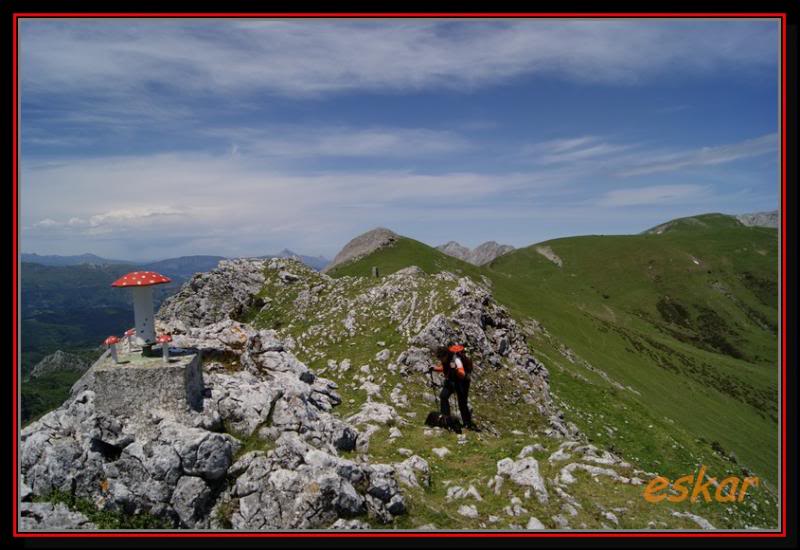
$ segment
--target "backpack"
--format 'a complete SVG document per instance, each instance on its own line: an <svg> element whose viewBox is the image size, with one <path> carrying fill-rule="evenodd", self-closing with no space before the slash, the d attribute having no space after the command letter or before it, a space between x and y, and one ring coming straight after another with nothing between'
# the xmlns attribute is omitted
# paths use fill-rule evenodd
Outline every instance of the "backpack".
<svg viewBox="0 0 800 550"><path fill-rule="evenodd" d="M467 358L459 353L454 353L454 362L460 362L464 369L466 375L469 376L473 369L473 365L472 361Z"/></svg>

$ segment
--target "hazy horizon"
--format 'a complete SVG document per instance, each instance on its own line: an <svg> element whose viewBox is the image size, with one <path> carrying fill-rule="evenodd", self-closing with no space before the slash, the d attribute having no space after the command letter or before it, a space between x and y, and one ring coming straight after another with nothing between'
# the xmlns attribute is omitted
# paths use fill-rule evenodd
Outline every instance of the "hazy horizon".
<svg viewBox="0 0 800 550"><path fill-rule="evenodd" d="M739 214L779 209L779 22L759 20L506 20L484 21L412 20L350 21L302 20L22 20L20 37L21 159L20 189L21 249L28 253L68 255L87 254L137 261L192 255L259 256L287 248L304 255L332 257L353 237L379 225L434 246L453 240L471 248L488 240L520 247L555 238L591 234L633 234L675 218L711 212Z"/></svg>
<svg viewBox="0 0 800 550"><path fill-rule="evenodd" d="M293 250L287 247L273 253L256 253L237 256L232 256L216 252L189 254L182 254L175 256L163 256L155 258L142 257L138 258L124 258L108 257L89 251L85 251L72 254L61 254L57 252L45 253L39 251L21 250L19 254L29 254L43 256L75 256L90 254L110 260L150 263L185 256L220 256L229 258L242 257L258 257L281 253L287 251L300 255L324 258L331 261L338 251L345 246L350 239L347 240L335 251L331 254L310 254L300 250ZM493 239L487 239L473 244L469 244L453 239L436 243L427 242L416 239L432 247L440 246L452 241L472 249ZM571 235L564 235L545 240L593 235L617 235L621 233L609 233L595 232ZM522 248L545 242L542 240L537 240L520 245L504 242L498 244L511 244L516 248ZM769 213L773 211L757 212L718 212L722 214L735 216L745 214ZM641 232L671 220L661 220L645 227L635 233ZM688 216L708 214L713 212L699 212ZM402 234L403 237L415 238L414 236ZM353 235L354 239L359 235Z"/></svg>

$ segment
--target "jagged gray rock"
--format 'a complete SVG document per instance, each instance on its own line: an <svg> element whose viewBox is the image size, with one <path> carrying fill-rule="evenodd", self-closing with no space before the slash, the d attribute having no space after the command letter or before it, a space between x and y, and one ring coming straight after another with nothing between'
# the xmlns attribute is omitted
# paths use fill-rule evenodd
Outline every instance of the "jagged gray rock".
<svg viewBox="0 0 800 550"><path fill-rule="evenodd" d="M507 476L513 482L519 485L524 486L531 487L534 491L538 499L542 504L546 504L549 499L544 480L539 471L538 463L533 457L527 457L515 461L510 458L505 458L497 462L497 473L501 476Z"/></svg>
<svg viewBox="0 0 800 550"><path fill-rule="evenodd" d="M211 297L227 285L212 278L182 288L183 298L169 305L157 324L159 331L172 333L174 347L199 349L204 359L202 402L197 410L149 410L139 415L110 416L97 404L98 394L77 383L69 402L26 428L22 437L22 474L33 495L42 496L56 488L96 502L100 508L128 513L148 512L183 528L285 529L290 528L347 528L345 522L365 516L379 522L390 522L407 507L400 487L427 487L431 473L426 461L410 452L407 459L393 464L373 464L366 454L370 436L386 424L393 438L402 444L406 412L380 402L393 386L384 384L383 372L418 373L433 363L432 349L450 339L464 343L476 362L476 378L500 368L522 381L518 394L548 418L552 432L563 437L571 432L549 395L547 369L530 353L524 333L484 285L449 273L426 275L417 269L402 270L352 293L352 279L336 279L314 272L291 259L275 259L233 271L260 276L262 283L241 284L236 299L222 304ZM332 360L305 346L309 335L333 343L371 328L369 319L378 317L395 327L404 344L377 342L369 365L354 364L352 390L379 388L361 408L344 420L331 413L341 400L336 383L309 369L291 350L301 349L334 374L351 369L348 359ZM258 329L235 319L242 307L250 308L268 277L269 287L290 293L291 314L299 321L316 320L301 335ZM523 456L503 476L530 479L530 456ZM391 390L395 405L402 409L404 387L399 383ZM343 459L338 452L356 450L357 460ZM188 314L189 306L203 310L200 315ZM501 474L493 486L498 493L503 478ZM245 444L252 451L240 456Z"/></svg>
<svg viewBox="0 0 800 550"><path fill-rule="evenodd" d="M778 228L780 225L780 214L778 210L776 210L765 212L752 213L737 215L736 217L739 222L746 226L750 226L774 228Z"/></svg>
<svg viewBox="0 0 800 550"><path fill-rule="evenodd" d="M514 250L514 247L510 245L502 245L494 241L487 241L473 249L470 256L471 262L477 265L484 265L505 254Z"/></svg>
<svg viewBox="0 0 800 550"><path fill-rule="evenodd" d="M370 529L370 525L367 523L357 519L346 520L344 519L339 519L330 526L330 529L353 530L363 530Z"/></svg>
<svg viewBox="0 0 800 550"><path fill-rule="evenodd" d="M98 529L84 514L70 510L62 503L55 504L43 502L39 503L22 502L20 509L20 527L22 531L57 531L81 529L86 530Z"/></svg>
<svg viewBox="0 0 800 550"><path fill-rule="evenodd" d="M468 248L455 241L450 241L442 245L437 246L436 249L446 254L464 261L469 261L471 250Z"/></svg>
<svg viewBox="0 0 800 550"><path fill-rule="evenodd" d="M399 483L412 487L430 487L430 476L431 474L429 465L427 461L417 455L413 455L403 461L395 464L394 465Z"/></svg>
<svg viewBox="0 0 800 550"><path fill-rule="evenodd" d="M296 434L286 431L277 442L277 447L269 456L259 452L246 455L231 469L237 480L224 497L236 509L230 520L235 529L268 529L341 527L340 519L366 514L385 522L404 512L404 500L399 491L392 467L387 465L363 465L310 447Z"/></svg>
<svg viewBox="0 0 800 550"><path fill-rule="evenodd" d="M538 530L545 529L545 526L535 517L531 517L528 522L526 526L526 529L531 530Z"/></svg>
<svg viewBox="0 0 800 550"><path fill-rule="evenodd" d="M446 254L475 265L484 265L505 254L514 250L514 247L510 245L502 245L494 241L488 241L483 243L472 249L470 249L454 241L449 241L448 243L436 247L436 249Z"/></svg>
<svg viewBox="0 0 800 550"><path fill-rule="evenodd" d="M200 521L207 507L208 502L211 495L211 490L205 481L198 477L190 476L184 476L179 479L171 498L171 504L175 509L183 525L190 527L194 527L199 519Z"/></svg>
<svg viewBox="0 0 800 550"><path fill-rule="evenodd" d="M220 260L217 268L209 272L196 274L184 285L178 293L166 299L157 313L157 318L163 321L180 321L187 327L203 327L230 318L237 318L246 312L250 307L262 307L264 303L259 301L256 295L261 289L264 283L264 269L268 261L261 259Z"/></svg>
<svg viewBox="0 0 800 550"><path fill-rule="evenodd" d="M349 241L327 266L321 272L327 273L336 267L363 257L381 248L392 244L398 240L399 236L391 230L379 227L369 231Z"/></svg>
<svg viewBox="0 0 800 550"><path fill-rule="evenodd" d="M61 491L94 501L100 508L130 514L147 512L183 528L207 528L218 525L224 501L236 510L228 520L233 528L325 528L341 519L367 514L379 521L388 522L405 511L405 502L399 490L395 466L357 463L338 458L337 451L355 449L360 434L356 428L328 412L341 401L335 383L311 374L307 367L282 347L271 331L257 331L228 319L209 327L187 329L187 333L175 336L209 351L237 356L238 372L212 367L203 379L206 386L200 411L157 409L138 414L111 415L97 404L97 395L91 390L76 391L65 404L25 428L21 434L21 469L27 498ZM236 437L257 438L274 446L270 453L254 452L234 460L243 443Z"/></svg>
<svg viewBox="0 0 800 550"><path fill-rule="evenodd" d="M55 352L46 356L34 366L29 375L30 379L34 379L57 372L70 371L83 373L89 368L90 362L79 356L58 350Z"/></svg>

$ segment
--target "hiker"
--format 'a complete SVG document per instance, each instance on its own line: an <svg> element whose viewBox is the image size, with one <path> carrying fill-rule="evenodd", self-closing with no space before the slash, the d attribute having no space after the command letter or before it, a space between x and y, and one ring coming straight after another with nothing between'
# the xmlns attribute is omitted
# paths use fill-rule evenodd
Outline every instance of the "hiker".
<svg viewBox="0 0 800 550"><path fill-rule="evenodd" d="M466 428L477 431L477 427L473 424L468 404L468 395L470 383L470 375L474 364L464 353L464 345L451 345L447 347L441 347L437 350L436 355L439 362L436 366L431 367L431 370L442 373L445 379L440 395L441 415L450 416L450 409L449 398L452 393L456 393L462 421Z"/></svg>

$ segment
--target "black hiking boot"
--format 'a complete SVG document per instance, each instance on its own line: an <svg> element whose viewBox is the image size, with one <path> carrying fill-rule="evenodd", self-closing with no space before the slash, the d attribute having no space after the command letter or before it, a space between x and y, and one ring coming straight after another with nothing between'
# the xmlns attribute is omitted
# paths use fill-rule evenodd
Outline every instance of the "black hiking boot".
<svg viewBox="0 0 800 550"><path fill-rule="evenodd" d="M474 432L481 432L481 430L477 425L472 422L467 422L469 423L464 424L464 428L470 430Z"/></svg>

